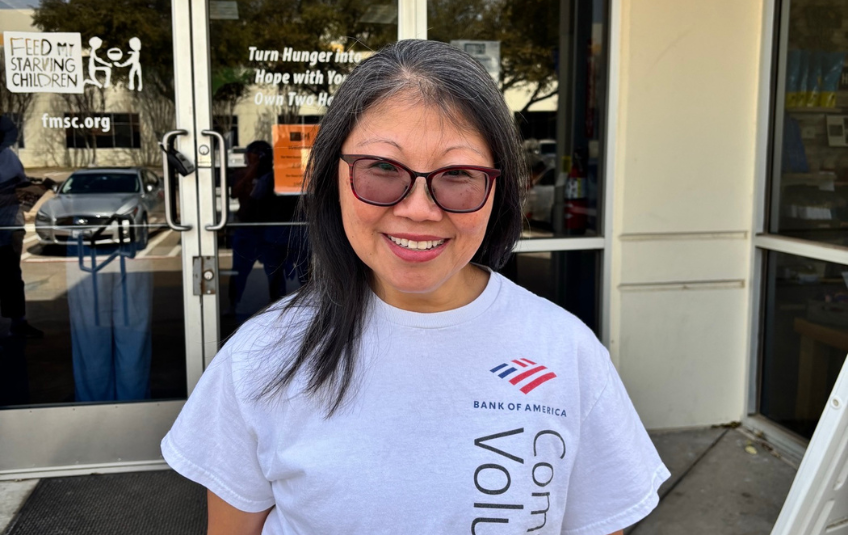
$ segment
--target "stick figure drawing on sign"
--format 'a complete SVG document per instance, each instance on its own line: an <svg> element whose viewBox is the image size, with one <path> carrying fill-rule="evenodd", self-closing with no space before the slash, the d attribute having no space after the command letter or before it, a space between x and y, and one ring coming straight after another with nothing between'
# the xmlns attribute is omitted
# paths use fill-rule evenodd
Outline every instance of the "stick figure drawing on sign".
<svg viewBox="0 0 848 535"><path fill-rule="evenodd" d="M96 36L89 39L90 51L88 66L88 75L90 79L85 80L85 84L91 84L101 88L110 86L111 78L111 70L112 64L97 57L96 51L102 46L102 40ZM103 71L105 74L105 82L102 84L98 81L96 76L98 71Z"/></svg>
<svg viewBox="0 0 848 535"><path fill-rule="evenodd" d="M131 90L135 90L135 79L138 78L138 91L142 91L142 75L139 57L140 57L141 42L139 38L134 37L129 40L129 45L132 51L128 53L129 57L124 63L118 64L116 62L115 66L122 67L131 66L129 74L129 83L128 88Z"/></svg>

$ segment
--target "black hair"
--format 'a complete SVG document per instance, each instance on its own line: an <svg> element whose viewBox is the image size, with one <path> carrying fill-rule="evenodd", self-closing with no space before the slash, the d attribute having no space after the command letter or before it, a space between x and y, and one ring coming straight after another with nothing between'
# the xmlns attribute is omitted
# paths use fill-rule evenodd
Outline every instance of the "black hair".
<svg viewBox="0 0 848 535"><path fill-rule="evenodd" d="M492 211L482 243L471 261L495 270L504 266L521 232L521 184L525 183L526 167L513 117L492 77L472 56L445 43L423 40L403 40L389 45L362 62L339 88L316 136L305 174L305 190L301 200L311 252L310 275L305 285L283 306L282 315L298 316L306 309L305 322L296 329L288 328L280 345L290 347L294 343L297 349L279 368L279 373L261 389L259 399L280 392L302 373L306 392L325 401L328 417L343 404L351 387L358 351L358 346L373 295L369 284L370 270L357 256L347 238L342 222L338 173L341 147L363 114L371 108L395 96L418 99L425 104L439 107L454 124L474 128L485 141L501 174L496 183Z"/></svg>

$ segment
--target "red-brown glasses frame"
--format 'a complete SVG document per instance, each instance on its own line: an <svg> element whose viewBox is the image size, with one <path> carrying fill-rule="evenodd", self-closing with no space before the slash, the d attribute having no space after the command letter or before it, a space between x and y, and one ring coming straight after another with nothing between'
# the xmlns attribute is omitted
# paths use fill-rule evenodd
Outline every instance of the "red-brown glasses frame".
<svg viewBox="0 0 848 535"><path fill-rule="evenodd" d="M427 193L439 208L446 212L453 213L469 213L478 211L484 206L488 199L495 179L500 176L501 171L493 168L469 165L453 165L444 167L425 173L415 171L397 161L379 156L356 154L341 154L340 158L349 165L349 170L351 190L356 198L362 202L373 205L387 207L396 205L409 195L418 176L425 178ZM410 184L397 200L387 203L382 203L364 199L358 194L354 185L354 166L356 162L367 159L387 162L407 172L412 178ZM431 185L434 176L443 172L458 169L469 169L484 172L487 177L486 192L480 205L472 209L462 210L450 209L443 206L433 193Z"/></svg>

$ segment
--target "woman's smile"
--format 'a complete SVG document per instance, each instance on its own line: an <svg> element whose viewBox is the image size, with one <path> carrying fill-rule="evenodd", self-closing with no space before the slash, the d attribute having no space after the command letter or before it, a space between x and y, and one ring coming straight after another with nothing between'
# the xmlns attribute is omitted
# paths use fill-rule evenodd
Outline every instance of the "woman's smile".
<svg viewBox="0 0 848 535"><path fill-rule="evenodd" d="M402 260L408 262L427 262L436 258L445 251L448 240L444 239L435 238L428 236L420 236L407 234L395 235L390 235L386 234L389 249Z"/></svg>
<svg viewBox="0 0 848 535"><path fill-rule="evenodd" d="M436 238L429 236L410 236L406 237L391 235L385 235L395 244L400 246L405 249L423 251L429 250L442 245L445 243L446 239L442 238Z"/></svg>

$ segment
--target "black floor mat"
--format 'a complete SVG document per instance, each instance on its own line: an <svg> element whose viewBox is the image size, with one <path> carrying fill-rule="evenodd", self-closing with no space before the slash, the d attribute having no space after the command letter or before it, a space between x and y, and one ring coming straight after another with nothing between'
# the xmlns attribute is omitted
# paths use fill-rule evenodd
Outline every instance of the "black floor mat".
<svg viewBox="0 0 848 535"><path fill-rule="evenodd" d="M6 531L6 535L188 535L206 533L206 489L172 471L153 471L122 474L112 474L41 479L19 513Z"/></svg>

